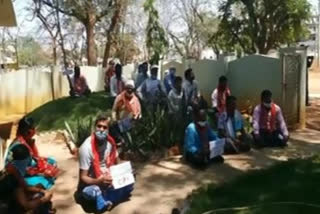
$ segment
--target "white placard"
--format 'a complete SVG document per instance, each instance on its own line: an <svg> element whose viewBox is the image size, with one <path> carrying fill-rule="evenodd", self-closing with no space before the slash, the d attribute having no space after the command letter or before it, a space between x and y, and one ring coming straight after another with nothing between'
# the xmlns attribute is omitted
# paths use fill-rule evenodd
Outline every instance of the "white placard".
<svg viewBox="0 0 320 214"><path fill-rule="evenodd" d="M209 142L210 152L210 159L215 158L213 157L221 156L224 152L225 139L217 139L219 140Z"/></svg>
<svg viewBox="0 0 320 214"><path fill-rule="evenodd" d="M112 182L114 189L118 189L129 185L134 183L135 181L132 171L132 167L130 162L126 162L116 165L110 167L110 173L112 178Z"/></svg>

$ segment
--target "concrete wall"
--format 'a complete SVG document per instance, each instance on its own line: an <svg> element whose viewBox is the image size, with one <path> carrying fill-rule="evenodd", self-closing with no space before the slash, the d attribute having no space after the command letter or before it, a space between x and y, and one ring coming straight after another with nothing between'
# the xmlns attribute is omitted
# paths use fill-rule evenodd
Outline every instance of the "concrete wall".
<svg viewBox="0 0 320 214"><path fill-rule="evenodd" d="M281 104L282 90L281 85L282 79L282 75L281 64L279 59L264 56L256 55L252 55L230 62L228 66L228 72L227 76L229 80L229 86L231 90L232 94L238 98L238 104L240 108L248 108L249 106L253 106L260 102L260 94L262 90L267 89L271 90L273 93L273 98L277 103Z"/></svg>
<svg viewBox="0 0 320 214"><path fill-rule="evenodd" d="M191 64L191 68L192 68L195 75L195 77L199 84L199 88L200 92L208 102L211 107L211 95L213 91L217 86L219 77L222 75L225 75L224 62L223 60L201 60Z"/></svg>
<svg viewBox="0 0 320 214"><path fill-rule="evenodd" d="M1 86L0 95L0 118L4 118L8 115L25 114L32 111L36 108L52 100L67 96L69 95L69 84L66 76L62 74L60 67L54 67L50 68L36 68L22 69L15 72L2 72L0 75L0 82ZM86 78L90 89L95 92L104 90L104 71L100 68L84 66L86 67L81 67L81 72Z"/></svg>

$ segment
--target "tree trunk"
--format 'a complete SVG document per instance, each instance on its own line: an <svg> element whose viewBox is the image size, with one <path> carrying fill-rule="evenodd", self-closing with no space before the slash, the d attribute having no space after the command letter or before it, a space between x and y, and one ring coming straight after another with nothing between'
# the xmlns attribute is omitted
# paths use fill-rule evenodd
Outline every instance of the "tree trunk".
<svg viewBox="0 0 320 214"><path fill-rule="evenodd" d="M103 67L107 67L109 55L110 55L111 46L113 42L114 38L114 32L118 24L121 20L120 17L121 19L122 2L123 4L122 0L117 0L116 3L116 8L113 15L110 26L107 33L107 40L104 53L103 63Z"/></svg>
<svg viewBox="0 0 320 214"><path fill-rule="evenodd" d="M56 66L57 64L57 49L56 38L52 38L52 42L53 54L53 65Z"/></svg>
<svg viewBox="0 0 320 214"><path fill-rule="evenodd" d="M91 66L96 66L97 64L97 59L96 50L94 29L96 22L96 18L94 14L88 14L88 19L86 24L85 22L85 26L87 38L86 37L87 43L87 55L88 65Z"/></svg>

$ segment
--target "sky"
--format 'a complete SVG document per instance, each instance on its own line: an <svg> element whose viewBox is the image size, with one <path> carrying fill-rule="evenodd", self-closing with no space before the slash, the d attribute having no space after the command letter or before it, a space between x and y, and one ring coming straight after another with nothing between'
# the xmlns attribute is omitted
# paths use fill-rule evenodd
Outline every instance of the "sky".
<svg viewBox="0 0 320 214"><path fill-rule="evenodd" d="M37 33L39 22L35 20L31 20L32 18L31 14L25 8L32 3L32 0L15 0L14 3L14 7L16 15L18 26L20 26L20 35L35 35L39 36ZM318 0L307 0L313 5L312 10L312 11L317 12L317 4Z"/></svg>

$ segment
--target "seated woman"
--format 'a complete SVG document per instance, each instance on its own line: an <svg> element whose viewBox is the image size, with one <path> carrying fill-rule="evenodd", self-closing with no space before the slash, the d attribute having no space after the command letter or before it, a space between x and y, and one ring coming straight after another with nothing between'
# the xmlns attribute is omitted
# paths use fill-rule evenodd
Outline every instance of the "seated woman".
<svg viewBox="0 0 320 214"><path fill-rule="evenodd" d="M79 150L79 182L77 190L75 193L75 199L77 203L81 205L86 212L103 212L112 208L112 206L128 199L133 191L133 185L128 185L119 189L115 189L112 184L112 180L110 172L110 167L118 163L118 154L116 145L112 137L108 133L108 119L106 115L101 115L96 119L95 126L95 132L89 137L85 141L81 146Z"/></svg>
<svg viewBox="0 0 320 214"><path fill-rule="evenodd" d="M20 214L24 213L28 211L33 211L32 213L46 214L55 213L55 211L52 207L51 199L52 197L52 193L43 189L35 187L28 187L24 179L24 175L26 174L28 166L32 160L29 150L23 145L22 144L15 146L12 150L12 160L7 164L5 169L0 176L0 202L1 206L0 211L1 214Z"/></svg>
<svg viewBox="0 0 320 214"><path fill-rule="evenodd" d="M51 158L46 158L40 157L37 147L33 138L35 134L35 130L34 123L33 119L25 117L19 121L16 139L13 141L8 150L7 158L5 159L6 165L12 161L13 157L12 150L18 145L22 145L26 147L29 151L31 155L32 159L29 166L26 174L25 175L25 180L28 186L40 186L45 189L48 189L52 187L56 178L58 173L58 169L56 165L56 161Z"/></svg>
<svg viewBox="0 0 320 214"><path fill-rule="evenodd" d="M221 156L223 153L224 140L218 139L216 135L209 126L207 120L207 115L205 110L195 106L193 108L193 114L194 122L190 123L186 130L185 134L184 145L184 153L186 161L193 165L197 167L205 167L208 163L212 161L223 162L224 158Z"/></svg>
<svg viewBox="0 0 320 214"><path fill-rule="evenodd" d="M268 90L264 90L261 94L261 104L255 107L253 115L253 121L254 137L255 143L259 148L266 147L283 147L287 146L287 142L289 138L289 133L282 113L281 108L272 101L272 93Z"/></svg>
<svg viewBox="0 0 320 214"><path fill-rule="evenodd" d="M252 139L245 131L243 123L243 118L240 112L236 108L236 98L233 96L228 96L226 100L226 111L220 114L218 122L219 138L225 138L226 140L224 149L225 153L235 153L246 152L250 150L250 144L252 143Z"/></svg>

